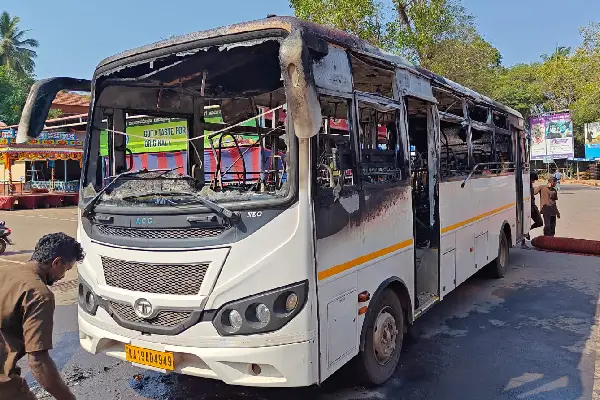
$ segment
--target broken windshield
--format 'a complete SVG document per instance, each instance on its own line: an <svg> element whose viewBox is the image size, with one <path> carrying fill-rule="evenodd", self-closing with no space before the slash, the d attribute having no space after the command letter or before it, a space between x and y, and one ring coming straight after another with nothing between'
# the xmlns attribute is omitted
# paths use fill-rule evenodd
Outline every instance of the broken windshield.
<svg viewBox="0 0 600 400"><path fill-rule="evenodd" d="M287 127L286 101L279 61L279 40L271 38L174 54L119 69L98 79L93 123L89 131L90 139L85 158L86 165L82 204L86 204L96 197L94 206L177 207L181 208L202 206L202 199L215 203L265 202L289 199L292 194L294 158Z"/></svg>

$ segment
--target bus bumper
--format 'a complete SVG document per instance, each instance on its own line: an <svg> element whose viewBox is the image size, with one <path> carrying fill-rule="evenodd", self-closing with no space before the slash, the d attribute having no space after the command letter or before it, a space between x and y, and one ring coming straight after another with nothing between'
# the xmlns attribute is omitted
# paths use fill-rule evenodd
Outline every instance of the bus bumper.
<svg viewBox="0 0 600 400"><path fill-rule="evenodd" d="M313 359L314 340L276 346L245 348L241 347L227 348L204 348L157 344L152 342L146 342L142 339L126 337L103 329L88 321L88 316L83 316L79 309L78 318L80 343L83 349L93 354L100 353L126 361L124 344L129 344L139 347L174 353L175 367L174 372L198 377L216 379L232 385L263 387L299 387L310 386L317 383L316 370L317 360ZM136 366L165 373L170 371L133 363ZM260 374L256 373L256 365L260 366Z"/></svg>

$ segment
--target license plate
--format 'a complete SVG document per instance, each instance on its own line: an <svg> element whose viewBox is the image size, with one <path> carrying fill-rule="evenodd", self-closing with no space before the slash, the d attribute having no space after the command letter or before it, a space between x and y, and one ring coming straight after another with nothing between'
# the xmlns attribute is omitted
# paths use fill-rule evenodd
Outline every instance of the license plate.
<svg viewBox="0 0 600 400"><path fill-rule="evenodd" d="M162 352L138 347L125 344L126 360L130 362L167 370L174 370L174 357L172 352Z"/></svg>

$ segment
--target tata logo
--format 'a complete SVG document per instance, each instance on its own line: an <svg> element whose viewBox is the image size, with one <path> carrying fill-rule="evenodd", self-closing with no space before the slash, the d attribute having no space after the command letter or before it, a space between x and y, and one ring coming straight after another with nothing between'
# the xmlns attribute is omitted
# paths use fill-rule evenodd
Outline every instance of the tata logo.
<svg viewBox="0 0 600 400"><path fill-rule="evenodd" d="M143 217L143 218L138 217L137 219L136 217L136 225L152 225L153 223L153 218L147 218Z"/></svg>
<svg viewBox="0 0 600 400"><path fill-rule="evenodd" d="M146 319L147 319L152 316L153 312L153 308L151 303L147 300L142 298L137 300L136 300L133 306L135 314L141 318Z"/></svg>

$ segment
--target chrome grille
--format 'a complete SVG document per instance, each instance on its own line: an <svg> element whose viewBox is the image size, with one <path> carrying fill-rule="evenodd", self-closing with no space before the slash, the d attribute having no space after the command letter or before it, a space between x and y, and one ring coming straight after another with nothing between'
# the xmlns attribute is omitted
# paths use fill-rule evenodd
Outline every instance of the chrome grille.
<svg viewBox="0 0 600 400"><path fill-rule="evenodd" d="M136 315L132 306L131 305L113 302L110 302L110 306L113 312L119 315L120 318L127 321L135 323L140 323L154 326L173 327L177 326L186 321L191 316L191 312L187 311L159 311L155 317L151 319L143 319Z"/></svg>
<svg viewBox="0 0 600 400"><path fill-rule="evenodd" d="M225 230L221 227L205 228L168 229L143 229L118 227L107 225L96 225L96 227L101 234L109 236L118 236L131 238L150 239L173 239L177 240L186 239L193 239L210 238L218 236Z"/></svg>
<svg viewBox="0 0 600 400"><path fill-rule="evenodd" d="M143 263L119 260L107 257L101 257L104 274L107 285L127 290L161 294L186 295L194 295L198 294L209 265L209 263L187 264L161 264Z"/></svg>

